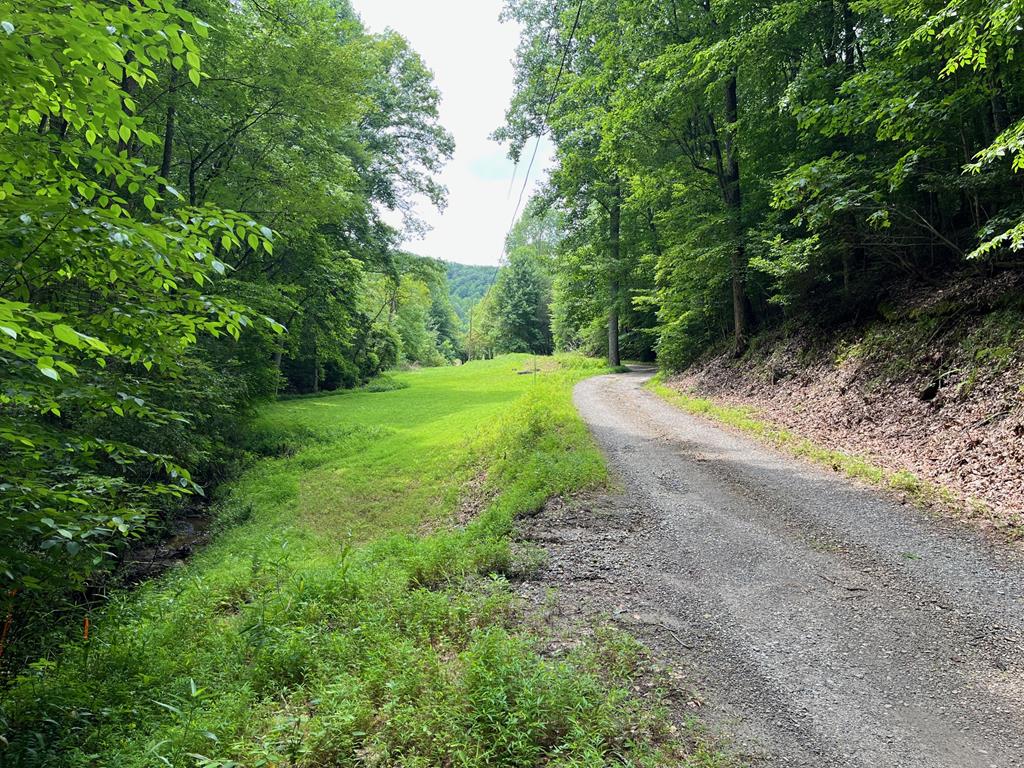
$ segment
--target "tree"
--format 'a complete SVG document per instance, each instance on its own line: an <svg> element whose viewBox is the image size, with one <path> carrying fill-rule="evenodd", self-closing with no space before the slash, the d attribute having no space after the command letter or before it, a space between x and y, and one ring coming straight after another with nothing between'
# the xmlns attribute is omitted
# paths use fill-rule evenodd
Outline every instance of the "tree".
<svg viewBox="0 0 1024 768"><path fill-rule="evenodd" d="M1013 268L1024 243L1020 180L1023 97L1016 46L1020 8L988 2L776 2L772 0L606 0L565 8L555 15L540 0L509 0L506 13L524 26L517 58L517 89L498 137L508 141L515 157L529 136L545 132L556 144L557 163L544 199L565 214L565 235L554 279L555 340L594 347L596 314L603 311L610 325L632 310L631 322L656 335L659 358L667 368L680 368L728 333L734 352L741 355L756 328L800 313L831 324L870 313L893 284L935 276L987 259L991 268Z"/></svg>
<svg viewBox="0 0 1024 768"><path fill-rule="evenodd" d="M535 254L528 250L521 248L510 254L507 266L500 271L494 288L491 309L494 317L495 333L492 345L498 353L513 352L527 352L537 354L550 354L552 350L551 326L549 313L550 295L550 283L537 262Z"/></svg>
<svg viewBox="0 0 1024 768"><path fill-rule="evenodd" d="M604 307L608 332L607 356L613 365L619 365L619 317L624 303L621 288L623 261L621 231L621 206L626 191L602 132L616 83L621 74L615 63L604 56L617 24L617 5L610 0L587 4L588 13L584 16L582 3L552 16L549 4L533 0L519 0L507 3L505 15L521 24L525 31L517 53L516 92L506 115L506 125L496 132L496 137L510 144L512 157L517 159L529 137L547 132L555 141L558 163L551 176L552 193L566 209L565 226L569 229L595 222L592 207L602 210L605 247L598 252L606 284Z"/></svg>
<svg viewBox="0 0 1024 768"><path fill-rule="evenodd" d="M400 234L381 219L383 209L410 213L412 197L422 195L442 206L445 191L433 178L452 150L451 138L437 122L437 92L424 64L399 35L368 35L347 3L336 0L272 0L266 3L190 0L187 10L170 0L112 4L95 0L49 3L21 0L0 10L0 225L0 359L4 368L0 397L0 576L5 594L79 586L155 517L174 515L188 494L200 494L222 477L233 457L233 437L254 405L277 392L284 376L295 390L357 385L398 361L401 341L378 289L392 299L404 284L409 295L427 292L424 328L436 337L455 338L435 281L404 275L396 249ZM423 352L443 360L436 344Z"/></svg>
<svg viewBox="0 0 1024 768"><path fill-rule="evenodd" d="M155 68L171 69L193 83L199 79L198 42L208 29L188 11L154 0L145 6L90 3L22 3L11 20L3 19L0 60L6 74L0 85L0 219L3 257L0 263L0 356L4 371L0 405L0 464L3 524L0 536L0 570L8 592L68 583L85 575L119 539L137 533L153 500L199 491L186 467L123 436L114 422L125 420L158 427L188 420L183 412L159 404L158 388L182 373L184 356L203 334L237 336L253 322L243 305L212 293L214 280L227 270L224 259L244 248L270 252L272 233L246 216L206 205L183 205L163 213L163 203L179 197L138 154L161 143L141 117L140 101L158 84Z"/></svg>

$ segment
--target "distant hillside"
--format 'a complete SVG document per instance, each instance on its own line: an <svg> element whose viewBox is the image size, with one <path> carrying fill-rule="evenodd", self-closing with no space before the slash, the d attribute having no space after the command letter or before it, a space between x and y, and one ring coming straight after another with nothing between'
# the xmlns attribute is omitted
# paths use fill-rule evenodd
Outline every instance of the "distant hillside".
<svg viewBox="0 0 1024 768"><path fill-rule="evenodd" d="M469 309L481 299L491 284L497 269L493 266L468 265L450 262L446 262L449 290L452 304L456 312L464 322L468 317Z"/></svg>

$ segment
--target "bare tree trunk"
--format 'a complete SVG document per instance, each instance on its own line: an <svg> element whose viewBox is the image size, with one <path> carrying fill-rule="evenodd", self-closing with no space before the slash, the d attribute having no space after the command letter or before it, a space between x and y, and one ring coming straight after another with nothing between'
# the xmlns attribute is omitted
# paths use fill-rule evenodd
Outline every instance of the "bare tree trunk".
<svg viewBox="0 0 1024 768"><path fill-rule="evenodd" d="M312 391L314 394L319 393L320 387L319 379L320 373L319 350L314 338L313 347L313 360L312 383Z"/></svg>
<svg viewBox="0 0 1024 768"><path fill-rule="evenodd" d="M735 352L738 356L745 350L748 342L748 328L746 288L747 257L743 241L741 212L742 204L738 155L735 132L738 118L737 80L734 72L726 83L724 105L726 127L723 190L723 196L730 222L730 233L734 241L730 257Z"/></svg>
<svg viewBox="0 0 1024 768"><path fill-rule="evenodd" d="M614 367L621 365L619 347L619 325L618 310L614 303L609 312L608 327L608 342L609 350L608 357L610 365ZM613 284L613 290L617 289L617 285Z"/></svg>
<svg viewBox="0 0 1024 768"><path fill-rule="evenodd" d="M177 80L177 72L172 69L169 80L170 90L166 112L162 157L160 172L161 179L159 190L162 195L166 189L166 182L169 178L172 164L176 117L176 112L174 88Z"/></svg>
<svg viewBox="0 0 1024 768"><path fill-rule="evenodd" d="M844 66L848 75L853 72L855 66L856 42L855 21L853 12L850 6L849 2L844 2L842 9L843 31L843 56Z"/></svg>
<svg viewBox="0 0 1024 768"><path fill-rule="evenodd" d="M609 209L611 277L610 282L610 296L608 322L608 358L610 366L619 366L621 362L619 348L619 276L621 249L621 187L617 181Z"/></svg>
<svg viewBox="0 0 1024 768"><path fill-rule="evenodd" d="M197 197L196 178L197 168L194 162L190 162L188 174L189 204L194 207L197 203Z"/></svg>

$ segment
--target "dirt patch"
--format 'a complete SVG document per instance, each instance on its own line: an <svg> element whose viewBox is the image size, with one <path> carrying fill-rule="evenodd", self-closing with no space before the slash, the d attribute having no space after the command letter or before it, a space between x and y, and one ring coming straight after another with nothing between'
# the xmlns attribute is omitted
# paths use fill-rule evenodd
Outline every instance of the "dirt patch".
<svg viewBox="0 0 1024 768"><path fill-rule="evenodd" d="M965 280L938 290L923 290L900 307L886 310L888 318L862 329L849 329L825 339L804 333L767 337L742 360L724 354L704 361L666 383L678 390L749 408L760 418L835 450L864 456L892 472L906 471L949 490L958 502L956 512L982 526L1024 533L1024 384L1024 278L1010 273L983 283Z"/></svg>
<svg viewBox="0 0 1024 768"><path fill-rule="evenodd" d="M444 529L455 529L464 528L470 521L479 516L494 498L495 494L487 485L487 471L480 471L462 486L458 503L451 517L422 521L417 530L419 536L428 536Z"/></svg>

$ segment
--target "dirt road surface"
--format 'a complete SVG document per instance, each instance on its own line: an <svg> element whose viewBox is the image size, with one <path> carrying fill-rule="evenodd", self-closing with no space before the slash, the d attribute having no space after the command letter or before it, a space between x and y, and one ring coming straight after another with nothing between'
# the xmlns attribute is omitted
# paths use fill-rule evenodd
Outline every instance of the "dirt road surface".
<svg viewBox="0 0 1024 768"><path fill-rule="evenodd" d="M523 585L524 594L538 598L553 585L565 610L582 618L607 614L639 636L670 669L681 671L702 693L701 715L730 739L741 756L758 766L873 768L1003 768L1024 765L1024 558L1018 550L930 518L912 507L679 411L642 387L650 371L588 379L576 387L575 402L606 457L622 492L554 506L524 524L523 536L545 547L549 558L536 580Z"/></svg>

